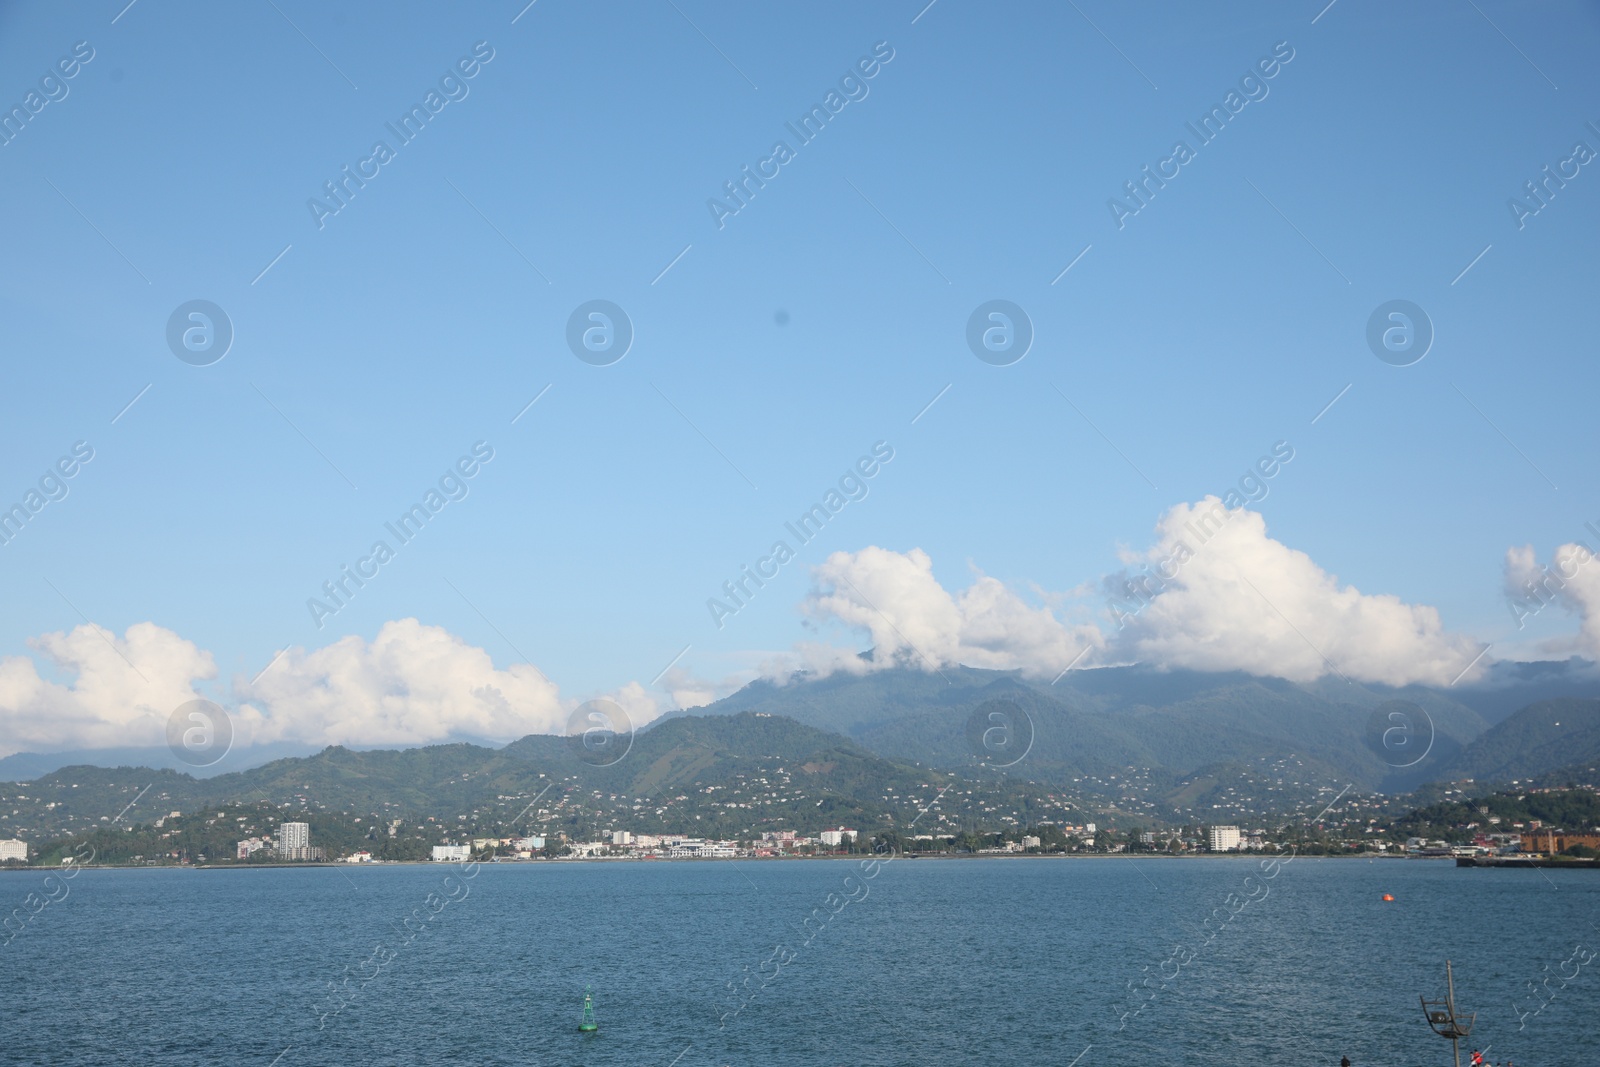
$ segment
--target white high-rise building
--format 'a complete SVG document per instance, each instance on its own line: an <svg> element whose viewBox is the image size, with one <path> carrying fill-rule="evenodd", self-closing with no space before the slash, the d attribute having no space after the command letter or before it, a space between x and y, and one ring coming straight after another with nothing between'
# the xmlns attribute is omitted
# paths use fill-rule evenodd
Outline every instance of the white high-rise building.
<svg viewBox="0 0 1600 1067"><path fill-rule="evenodd" d="M471 847L467 845L434 845L432 849L432 858L434 862L468 862L471 858Z"/></svg>
<svg viewBox="0 0 1600 1067"><path fill-rule="evenodd" d="M19 839L0 840L0 862L11 861L27 862L28 857L28 848L27 843Z"/></svg>
<svg viewBox="0 0 1600 1067"><path fill-rule="evenodd" d="M283 859L310 859L309 824L302 822L286 822L280 824L277 847L278 855Z"/></svg>
<svg viewBox="0 0 1600 1067"><path fill-rule="evenodd" d="M1226 826L1213 826L1209 828L1209 847L1211 851L1237 851L1240 845L1241 835L1238 826L1228 825Z"/></svg>

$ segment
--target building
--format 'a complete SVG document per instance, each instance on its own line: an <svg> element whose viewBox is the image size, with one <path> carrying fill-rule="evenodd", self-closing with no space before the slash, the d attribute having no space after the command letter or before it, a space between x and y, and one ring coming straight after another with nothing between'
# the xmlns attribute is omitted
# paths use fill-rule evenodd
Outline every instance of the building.
<svg viewBox="0 0 1600 1067"><path fill-rule="evenodd" d="M1592 849L1600 849L1600 834L1565 833L1561 831L1540 830L1521 834L1520 850L1525 853L1557 854L1575 845L1582 845Z"/></svg>
<svg viewBox="0 0 1600 1067"><path fill-rule="evenodd" d="M1038 836L1026 835L1021 838L1021 844L1024 849L1041 847L1041 840Z"/></svg>
<svg viewBox="0 0 1600 1067"><path fill-rule="evenodd" d="M1241 835L1238 826L1210 826L1208 833L1209 849L1214 852L1229 851L1236 851L1240 849Z"/></svg>
<svg viewBox="0 0 1600 1067"><path fill-rule="evenodd" d="M612 832L611 839L612 846L627 846L633 844L633 835L630 831L621 830Z"/></svg>
<svg viewBox="0 0 1600 1067"><path fill-rule="evenodd" d="M819 842L826 847L840 847L847 839L853 842L857 838L857 833L854 829L840 828L822 831L819 835Z"/></svg>
<svg viewBox="0 0 1600 1067"><path fill-rule="evenodd" d="M308 850L310 846L309 833L309 824L301 822L286 822L279 825L277 850L281 858L301 858L296 854L302 850Z"/></svg>
<svg viewBox="0 0 1600 1067"><path fill-rule="evenodd" d="M27 843L19 839L0 840L0 862L28 862L28 848Z"/></svg>
<svg viewBox="0 0 1600 1067"><path fill-rule="evenodd" d="M246 860L256 852L268 847L271 843L269 839L261 838L250 838L237 842L236 858L240 860Z"/></svg>
<svg viewBox="0 0 1600 1067"><path fill-rule="evenodd" d="M276 850L278 859L292 861L320 861L324 858L322 848L310 846L309 824L302 822L286 822L280 824Z"/></svg>
<svg viewBox="0 0 1600 1067"><path fill-rule="evenodd" d="M514 842L514 847L520 851L535 851L542 850L545 846L545 838L542 836L532 836L520 839Z"/></svg>
<svg viewBox="0 0 1600 1067"><path fill-rule="evenodd" d="M432 858L434 862L468 862L471 857L471 847L467 845L437 845L432 847Z"/></svg>

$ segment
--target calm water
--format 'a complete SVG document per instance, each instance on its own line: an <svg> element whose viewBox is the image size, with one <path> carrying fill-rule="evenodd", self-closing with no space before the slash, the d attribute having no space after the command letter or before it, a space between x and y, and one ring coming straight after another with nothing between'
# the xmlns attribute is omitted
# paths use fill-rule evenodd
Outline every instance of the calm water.
<svg viewBox="0 0 1600 1067"><path fill-rule="evenodd" d="M733 1065L1050 1064L1166 1064L1333 1065L1346 1053L1357 1065L1448 1064L1449 1046L1422 1023L1416 996L1442 991L1445 952L1456 961L1458 1001L1480 1014L1473 1044L1526 1067L1600 1064L1600 957L1579 971L1572 949L1600 950L1600 877L1579 873L1474 871L1439 862L1295 860L1263 884L1253 860L897 860L863 883L854 862L551 864L481 867L475 878L444 884L454 867L224 871L84 871L0 953L0 989L6 1009L0 1063L101 1064L303 1064ZM1519 1030L1513 1001L1546 976L1559 995ZM5 909L17 906L45 877L34 871L0 877ZM433 893L454 898L413 936L398 925ZM1125 986L1155 974L1156 997L1119 1033L1118 1020L1136 1005ZM600 1034L576 1033L584 984L594 986ZM751 996L735 1016L727 985L749 967ZM857 897L817 930L831 893ZM789 949L778 975L757 991L777 945ZM328 992L350 973L343 1011Z"/></svg>

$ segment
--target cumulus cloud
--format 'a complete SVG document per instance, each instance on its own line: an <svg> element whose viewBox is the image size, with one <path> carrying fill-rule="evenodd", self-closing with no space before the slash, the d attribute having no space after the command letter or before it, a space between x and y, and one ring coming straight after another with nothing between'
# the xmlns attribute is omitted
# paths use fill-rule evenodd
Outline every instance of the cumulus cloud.
<svg viewBox="0 0 1600 1067"><path fill-rule="evenodd" d="M1600 563L1587 545L1575 542L1561 545L1553 553L1549 564L1540 566L1532 545L1508 548L1505 563L1505 589L1511 613L1520 629L1549 605L1559 603L1564 610L1577 614L1581 622L1577 637L1546 642L1543 647L1549 652L1566 653L1576 651L1592 659L1600 660Z"/></svg>
<svg viewBox="0 0 1600 1067"><path fill-rule="evenodd" d="M1105 583L1114 600L1110 610L1113 650L1125 659L1210 671L1235 670L1305 682L1332 672L1357 681L1401 685L1413 683L1448 685L1475 659L1481 647L1469 637L1446 633L1435 607L1408 604L1391 594L1365 594L1322 569L1309 556L1269 537L1263 516L1245 509L1226 510L1215 496L1194 504L1175 505L1158 521L1154 546L1124 558L1129 568Z"/></svg>
<svg viewBox="0 0 1600 1067"><path fill-rule="evenodd" d="M1211 671L1238 670L1304 682L1332 673L1362 682L1444 685L1484 670L1485 662L1462 674L1479 652L1477 641L1445 631L1436 609L1344 585L1305 555L1269 537L1262 515L1208 499L1178 505L1161 517L1149 548L1123 554L1124 570L1100 580L1108 597L1104 629L1088 621L1103 603L1078 591L1025 596L977 570L966 588L952 592L936 580L928 553L876 547L834 553L812 571L813 586L800 608L812 624L861 634L851 644L814 640L762 661L757 673L781 679L798 667L817 674L963 665L1052 678L1068 667L1134 662ZM577 703L529 663L496 668L487 653L439 627L404 618L386 623L372 640L350 635L320 649L291 648L253 683L236 677L231 698L211 695L230 709L238 745L284 740L313 744L420 745L461 737L510 739L530 733L561 734ZM163 743L168 715L218 675L211 654L154 623L140 623L119 636L89 625L31 641L37 656L0 657L0 753ZM1600 658L1600 563L1572 564L1582 546L1564 545L1543 569L1529 547L1507 553L1507 591L1525 598L1535 584L1545 591L1537 605L1560 602L1582 616L1581 644ZM668 698L677 708L698 708L732 691L751 676L750 670L713 683L676 664L654 689L631 682L607 693L639 727L660 715ZM52 661L55 670L40 674L40 659Z"/></svg>
<svg viewBox="0 0 1600 1067"><path fill-rule="evenodd" d="M970 586L954 596L933 577L931 558L919 548L903 553L872 546L855 553L835 552L813 571L813 587L801 608L810 618L864 631L870 636L874 657L866 661L847 649L817 642L797 647L797 658L806 669L822 674L838 671L861 672L901 665L930 670L954 664L1001 670L1019 669L1028 674L1054 676L1102 641L1098 628L1088 624L1068 628L1048 608L1032 606L997 579L978 573Z"/></svg>
<svg viewBox="0 0 1600 1067"><path fill-rule="evenodd" d="M609 700L621 707L628 717L630 726L637 727L658 717L662 711L660 703L653 694L635 680L618 689L603 695L603 699ZM567 732L565 724L560 732Z"/></svg>
<svg viewBox="0 0 1600 1067"><path fill-rule="evenodd" d="M371 641L351 635L319 649L289 648L254 684L236 677L232 697L208 695L229 710L237 746L284 740L319 745L421 745L462 737L511 739L531 733L562 734L577 700L563 700L555 684L529 663L497 669L487 653L439 627L405 619L386 623ZM164 744L169 714L186 701L208 696L196 686L218 675L212 655L154 623L140 623L119 637L92 625L46 635L30 643L54 664L55 679L41 675L34 657L16 656L0 659L0 757L17 752ZM637 727L660 714L656 699L636 682L606 695L624 707Z"/></svg>
<svg viewBox="0 0 1600 1067"><path fill-rule="evenodd" d="M488 653L439 627L405 619L386 623L371 642L353 634L315 651L292 647L251 686L242 682L246 715L258 710L261 720L259 740L291 739L321 744L422 744L456 736L519 737L529 733L564 733L566 712L555 685L529 663L496 670Z"/></svg>
<svg viewBox="0 0 1600 1067"><path fill-rule="evenodd" d="M28 750L109 747L130 743L131 738L150 744L162 737L170 710L198 696L194 683L215 677L217 672L212 656L170 631L147 621L130 627L120 636L92 624L30 640L30 646L54 665L57 681L42 676L34 659L25 655L0 658L0 756Z"/></svg>
<svg viewBox="0 0 1600 1067"><path fill-rule="evenodd" d="M677 708L687 710L707 705L739 688L750 677L742 675L726 678L717 683L697 676L685 668L675 666L667 671L661 678L662 687L668 692Z"/></svg>
<svg viewBox="0 0 1600 1067"><path fill-rule="evenodd" d="M1366 683L1446 685L1482 672L1482 661L1463 674L1481 650L1477 641L1445 630L1436 609L1345 585L1305 555L1268 536L1263 516L1242 508L1229 511L1213 496L1194 504L1177 504L1159 520L1151 547L1123 554L1124 569L1099 583L1107 595L1106 626L1066 623L1057 615L1072 603L1047 593L1038 607L992 577L977 573L968 588L952 593L933 576L931 559L920 548L902 553L874 546L855 553L837 552L813 570L814 586L801 608L808 617L862 632L873 650L870 659L836 643L800 643L792 656L768 662L766 672L776 677L796 666L822 675L838 671L862 673L899 665L931 670L950 665L1021 670L1028 675L1053 677L1065 667L1135 662L1208 671L1237 670L1307 683L1330 673ZM1599 566L1594 572L1600 605Z"/></svg>

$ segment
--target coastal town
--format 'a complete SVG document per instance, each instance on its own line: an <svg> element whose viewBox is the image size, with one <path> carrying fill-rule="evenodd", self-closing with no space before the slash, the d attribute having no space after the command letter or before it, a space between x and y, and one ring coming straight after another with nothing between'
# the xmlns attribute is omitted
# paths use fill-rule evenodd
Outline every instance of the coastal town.
<svg viewBox="0 0 1600 1067"><path fill-rule="evenodd" d="M98 865L197 866L338 863L593 860L786 859L859 853L888 848L910 855L1203 855L1294 850L1317 855L1480 858L1546 856L1585 862L1600 856L1600 791L1590 788L1502 790L1483 794L1466 782L1412 799L1330 794L1313 798L1315 817L1279 816L1250 823L1223 817L1157 823L1116 812L1072 819L1047 797L1027 810L1000 808L983 789L959 780L938 788L932 780L884 793L903 817L836 810L829 824L827 808L791 805L785 815L768 814L733 790L705 784L657 800L598 793L559 780L534 793L504 795L466 815L415 815L390 802L364 812L340 811L302 795L290 801L227 804L188 812L173 807L151 821L125 820L72 834L12 833L0 841L0 868L68 863L69 849L88 844Z"/></svg>
<svg viewBox="0 0 1600 1067"><path fill-rule="evenodd" d="M868 834L842 825L811 834L771 830L743 840L615 831L600 841L569 840L566 834L465 838L433 844L426 859L441 863L600 860L668 860L773 859L827 856L892 848L910 855L960 854L975 855L1163 854L1182 855L1276 852L1291 844L1265 830L1228 825L1205 826L1197 833L1144 830L1130 836L1104 831L1091 822L1080 825L1041 824L1019 834ZM1583 832L1550 826L1537 819L1503 825L1495 815L1462 826L1471 836L1460 841L1411 835L1402 841L1373 837L1340 841L1337 852L1395 857L1442 858L1485 857L1570 857L1581 860L1600 856L1600 825ZM368 849L332 850L312 843L311 824L301 821L280 822L275 833L238 839L232 857L233 863L256 864L419 862L387 859ZM134 856L135 865L227 863L227 857L189 856L174 852L162 857ZM26 841L0 839L0 864L27 864L32 858Z"/></svg>

